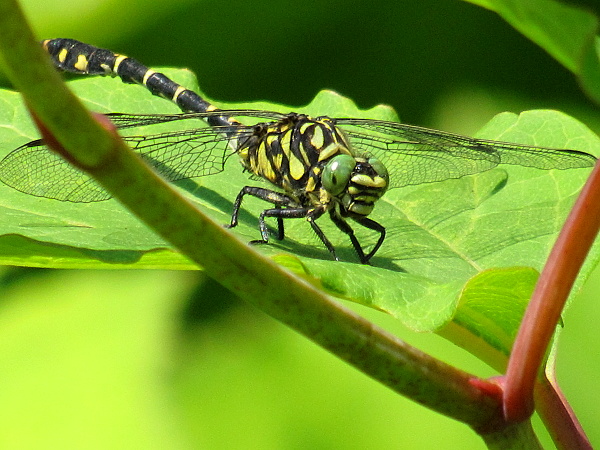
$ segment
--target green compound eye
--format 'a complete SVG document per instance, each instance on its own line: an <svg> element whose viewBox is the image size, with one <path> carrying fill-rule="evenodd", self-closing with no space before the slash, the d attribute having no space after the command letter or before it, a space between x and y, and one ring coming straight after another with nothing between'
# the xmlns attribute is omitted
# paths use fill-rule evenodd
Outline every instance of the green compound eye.
<svg viewBox="0 0 600 450"><path fill-rule="evenodd" d="M355 158L349 155L344 154L342 155L338 155L331 159L324 168L321 179L324 189L332 195L339 195L344 189L349 181L356 164Z"/></svg>
<svg viewBox="0 0 600 450"><path fill-rule="evenodd" d="M385 180L387 185L389 182L389 175L386 167L378 159L374 158L369 158L368 162L378 175Z"/></svg>

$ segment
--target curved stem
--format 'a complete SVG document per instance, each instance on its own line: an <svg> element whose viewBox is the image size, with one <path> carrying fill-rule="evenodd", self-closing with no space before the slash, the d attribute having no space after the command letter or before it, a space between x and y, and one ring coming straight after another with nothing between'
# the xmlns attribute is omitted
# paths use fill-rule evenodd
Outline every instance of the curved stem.
<svg viewBox="0 0 600 450"><path fill-rule="evenodd" d="M545 372L546 376L539 378L536 384L534 393L537 413L538 412L552 437L555 444L559 449L572 449L591 450L592 446L574 412L571 408L556 382L555 375L555 367L553 363L555 359L551 358L550 363Z"/></svg>
<svg viewBox="0 0 600 450"><path fill-rule="evenodd" d="M455 369L409 346L338 304L321 291L261 255L204 215L169 186L128 150L110 125L101 126L64 87L51 64L33 37L16 3L12 0L0 0L0 53L11 81L23 94L30 107L43 125L43 130L54 150L88 173L151 228L192 260L203 267L209 276L244 299L291 327L390 388L426 406L477 428L482 428L501 419L498 398L472 384L470 375Z"/></svg>
<svg viewBox="0 0 600 450"><path fill-rule="evenodd" d="M519 422L530 416L534 408L533 392L535 383L552 336L576 278L597 235L600 227L600 164L597 163L566 221L562 229L539 279L518 332L508 364L505 381L504 411L507 422Z"/></svg>

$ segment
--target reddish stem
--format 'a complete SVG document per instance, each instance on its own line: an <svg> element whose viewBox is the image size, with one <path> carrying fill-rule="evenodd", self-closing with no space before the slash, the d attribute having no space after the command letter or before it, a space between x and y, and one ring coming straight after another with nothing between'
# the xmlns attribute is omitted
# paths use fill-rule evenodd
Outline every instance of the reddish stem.
<svg viewBox="0 0 600 450"><path fill-rule="evenodd" d="M558 386L554 381L554 374L549 378L545 378L538 381L535 390L535 398L538 412L544 419L545 424L554 442L558 449L580 450L592 450L591 444L580 424L576 416Z"/></svg>
<svg viewBox="0 0 600 450"><path fill-rule="evenodd" d="M579 196L562 229L538 281L515 341L509 361L505 379L504 406L505 419L510 423L524 420L530 416L534 409L533 390L545 353L571 289L599 230L600 224L600 165L598 162Z"/></svg>

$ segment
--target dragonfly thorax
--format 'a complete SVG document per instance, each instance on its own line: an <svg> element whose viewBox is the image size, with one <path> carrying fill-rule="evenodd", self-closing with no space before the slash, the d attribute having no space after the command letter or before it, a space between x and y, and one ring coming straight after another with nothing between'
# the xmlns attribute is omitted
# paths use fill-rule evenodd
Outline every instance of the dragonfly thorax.
<svg viewBox="0 0 600 450"><path fill-rule="evenodd" d="M303 114L290 113L279 121L255 125L252 134L241 141L237 151L243 166L251 173L265 179L296 197L309 197L313 193L318 194L321 186L320 175L323 168L331 158L340 154L351 155L350 146L344 135L335 125L334 121L327 117L312 118Z"/></svg>
<svg viewBox="0 0 600 450"><path fill-rule="evenodd" d="M297 200L298 204L306 206L312 205L324 210L335 207L343 217L364 217L370 214L376 201L385 193L389 183L388 173L384 165L375 158L356 157L344 133L335 125L335 120L325 116L314 118L301 114L291 113L281 120L270 123L262 123L255 126L253 134L240 143L238 151L242 164L248 171L269 181Z"/></svg>

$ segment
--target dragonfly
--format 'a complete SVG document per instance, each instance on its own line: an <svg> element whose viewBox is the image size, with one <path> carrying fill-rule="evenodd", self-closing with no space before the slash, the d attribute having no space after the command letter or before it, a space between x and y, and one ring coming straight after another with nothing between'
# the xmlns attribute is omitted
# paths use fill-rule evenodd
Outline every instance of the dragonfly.
<svg viewBox="0 0 600 450"><path fill-rule="evenodd" d="M132 58L71 39L50 39L42 43L58 69L85 75L118 76L123 82L143 85L153 94L174 102L183 112L179 114L107 114L119 130L190 120L201 120L203 125L175 131L123 136L124 141L161 175L171 182L221 173L228 159L236 154L244 170L256 178L267 181L271 186L243 186L235 200L229 228L236 227L244 196L256 197L273 205L261 212L258 221L261 238L251 243L268 243L271 236L266 223L267 217L277 220L276 239L284 239L284 219L302 218L307 221L334 260L339 260L336 249L316 221L327 214L337 228L347 235L360 262L368 265L385 240L386 228L369 217L378 201L389 189L453 179L489 170L501 164L519 165L541 169L571 169L593 167L597 157L581 151L539 147L481 139L390 121L352 118L312 117L306 114L253 110L221 110L195 93ZM107 200L112 197L90 177L50 151L42 140L33 140L14 150L0 161L0 181L22 193L68 202L88 203ZM376 243L366 251L360 244L350 223L360 225L378 234ZM259 123L245 124L236 118L243 118Z"/></svg>

